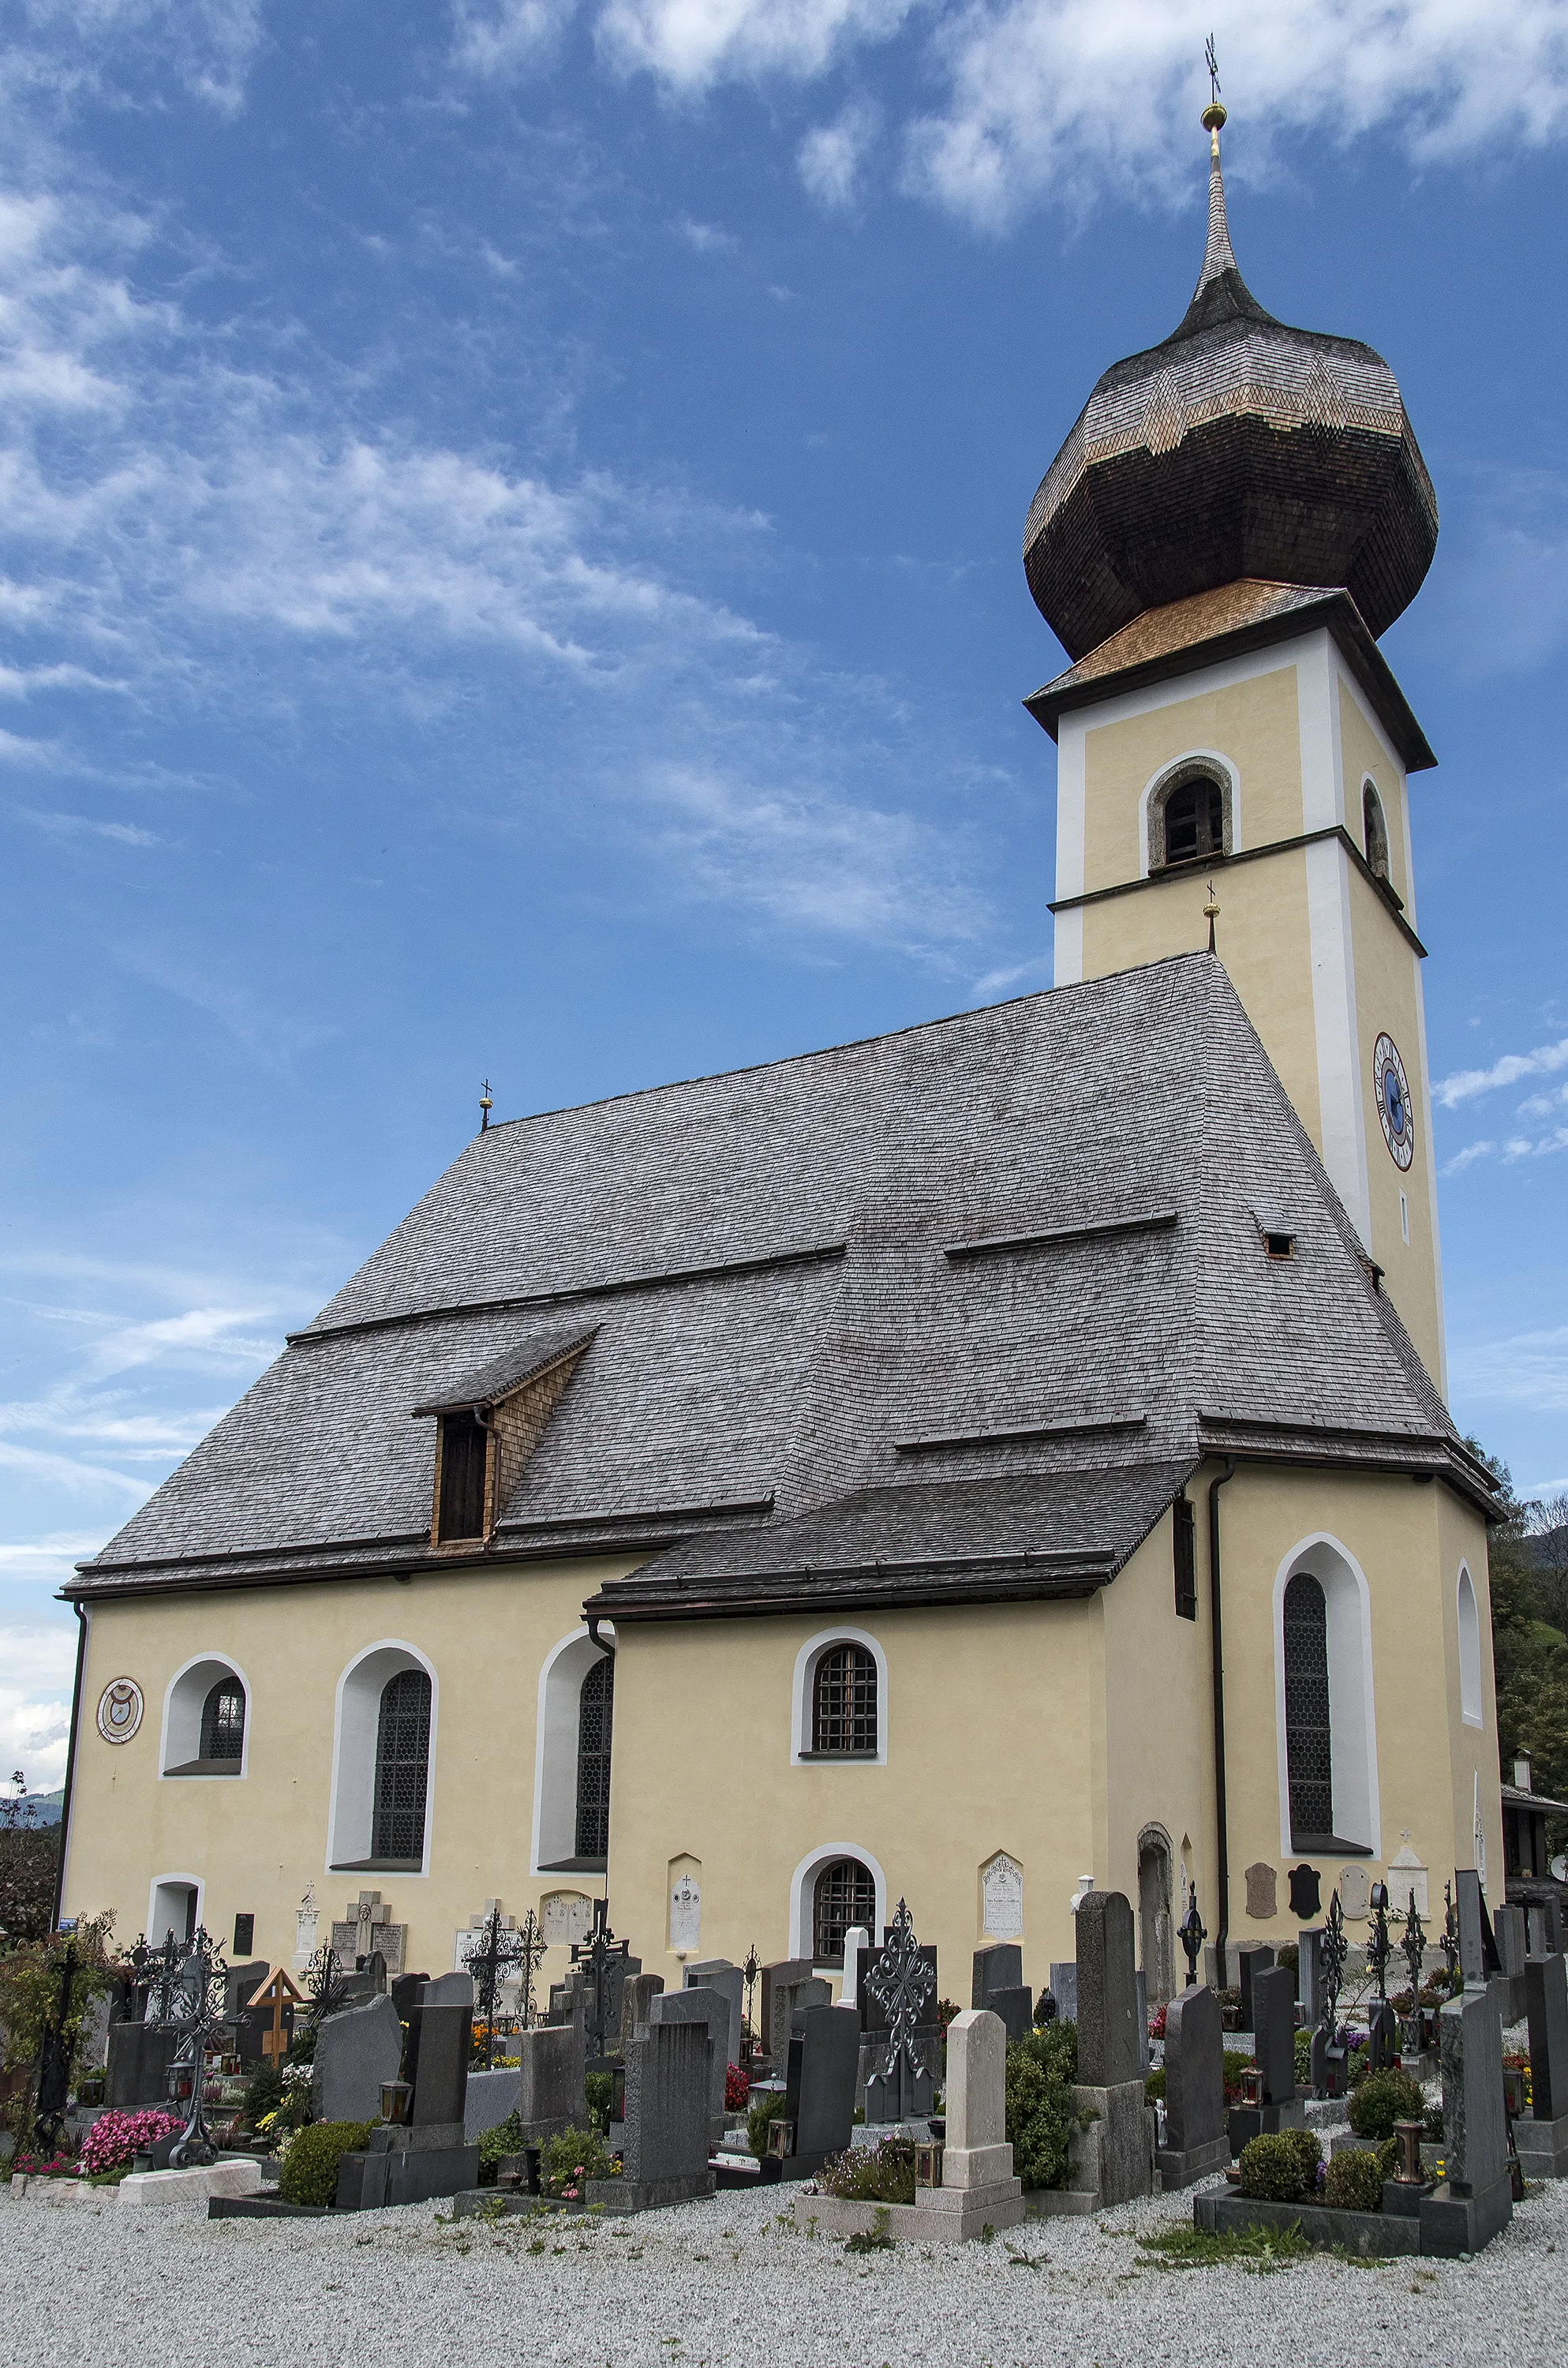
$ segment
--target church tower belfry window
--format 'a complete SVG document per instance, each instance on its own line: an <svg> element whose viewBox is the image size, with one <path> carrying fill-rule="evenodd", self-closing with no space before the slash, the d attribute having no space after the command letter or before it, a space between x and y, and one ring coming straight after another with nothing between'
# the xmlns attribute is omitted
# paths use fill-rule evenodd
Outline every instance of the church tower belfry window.
<svg viewBox="0 0 1568 2368"><path fill-rule="evenodd" d="M1364 848L1369 867L1377 878L1385 882L1390 881L1390 857L1388 834L1381 801L1375 783L1369 778L1364 783L1362 792Z"/></svg>

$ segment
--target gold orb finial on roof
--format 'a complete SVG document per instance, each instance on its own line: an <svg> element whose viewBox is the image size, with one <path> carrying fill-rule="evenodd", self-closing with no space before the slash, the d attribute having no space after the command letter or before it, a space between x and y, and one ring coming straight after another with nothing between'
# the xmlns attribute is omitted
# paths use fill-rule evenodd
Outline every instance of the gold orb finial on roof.
<svg viewBox="0 0 1568 2368"><path fill-rule="evenodd" d="M1210 98L1201 116L1202 125L1210 131L1211 155L1217 162L1219 154L1219 131L1227 120L1227 111L1221 99L1214 39L1211 33L1205 45L1205 65L1210 80Z"/></svg>

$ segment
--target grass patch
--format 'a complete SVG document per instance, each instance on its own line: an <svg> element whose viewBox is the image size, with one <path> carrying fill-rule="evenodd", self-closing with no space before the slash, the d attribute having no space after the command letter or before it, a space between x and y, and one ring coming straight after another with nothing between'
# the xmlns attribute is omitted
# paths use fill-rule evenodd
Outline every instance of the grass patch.
<svg viewBox="0 0 1568 2368"><path fill-rule="evenodd" d="M1261 2275L1310 2260L1314 2249L1302 2235L1298 2222L1282 2228L1250 2227L1237 2230L1208 2231L1184 2223L1139 2240L1141 2249L1153 2256L1158 2265L1175 2269L1235 2264Z"/></svg>

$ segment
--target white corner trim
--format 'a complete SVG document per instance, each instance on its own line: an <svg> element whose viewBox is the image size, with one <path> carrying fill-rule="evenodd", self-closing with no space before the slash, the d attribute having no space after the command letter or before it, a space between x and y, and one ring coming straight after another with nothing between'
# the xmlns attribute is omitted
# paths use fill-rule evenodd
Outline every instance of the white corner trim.
<svg viewBox="0 0 1568 2368"><path fill-rule="evenodd" d="M1338 679L1330 634L1321 628L1296 648L1303 835L1346 825L1337 692Z"/></svg>
<svg viewBox="0 0 1568 2368"><path fill-rule="evenodd" d="M1081 983L1084 975L1084 915L1081 906L1054 915L1053 985L1061 987Z"/></svg>
<svg viewBox="0 0 1568 2368"><path fill-rule="evenodd" d="M377 1691L401 1668L418 1667L430 1678L431 1697L423 1856L418 1876L400 1873L400 1881L428 1877L433 1835L439 1686L436 1667L424 1652L403 1639L382 1638L366 1645L353 1655L341 1672L335 1689L332 1766L325 1854L325 1873L335 1873L338 1862L336 1847L338 1809L343 1775L344 1712L347 1691L355 1675L371 1657L388 1656L384 1670L378 1673ZM371 1736L369 1782L373 1815L375 1743ZM368 1850L356 1855L369 1856Z"/></svg>
<svg viewBox="0 0 1568 2368"><path fill-rule="evenodd" d="M875 1759L858 1759L846 1764L853 1766L886 1765L887 1759L888 1701L888 1667L884 1648L872 1634L856 1626L841 1625L819 1632L801 1646L796 1657L792 1681L790 1764L821 1767L831 1763L811 1758L812 1682L817 1662L835 1645L853 1642L870 1652L876 1663L878 1679L878 1747Z"/></svg>
<svg viewBox="0 0 1568 2368"><path fill-rule="evenodd" d="M876 1899L876 1930L880 1932L889 1920L887 1883L880 1862L860 1844L847 1840L822 1846L809 1852L798 1864L790 1879L789 1931L790 1953L797 1958L813 1959L814 1874L824 1865L842 1858L851 1858L862 1863L874 1878Z"/></svg>
<svg viewBox="0 0 1568 2368"><path fill-rule="evenodd" d="M1057 753L1057 789L1055 899L1082 894L1085 880L1086 727L1083 717L1062 718Z"/></svg>
<svg viewBox="0 0 1568 2368"><path fill-rule="evenodd" d="M1461 1560L1456 1580L1456 1604L1461 1722L1464 1725L1478 1729L1483 1727L1483 1687L1479 1609L1473 1580L1466 1564ZM1467 1668L1466 1637L1466 1597L1468 1592L1473 1657L1473 1666ZM1469 1707L1472 1699L1476 1707Z"/></svg>
<svg viewBox="0 0 1568 2368"><path fill-rule="evenodd" d="M1342 841L1327 838L1305 848L1309 936L1324 1164L1364 1245L1370 1250L1371 1227L1365 1115L1362 1097L1349 893L1349 864Z"/></svg>
<svg viewBox="0 0 1568 2368"><path fill-rule="evenodd" d="M1426 1179L1435 1294L1438 1369L1435 1378L1443 1399L1447 1404L1446 1322L1438 1214L1437 1171L1424 999L1424 985L1419 963L1412 954L1419 1068L1420 1125Z"/></svg>
<svg viewBox="0 0 1568 2368"><path fill-rule="evenodd" d="M1381 1858L1381 1801L1377 1754L1369 1588L1360 1565L1349 1550L1329 1532L1315 1532L1297 1542L1280 1562L1273 1583L1273 1619L1279 1826L1282 1859L1291 1856L1282 1602L1289 1581L1300 1570L1306 1570L1323 1585L1327 1603L1331 1740L1335 1828L1346 1840L1361 1843ZM1341 1810L1341 1781L1357 1793L1350 1815Z"/></svg>
<svg viewBox="0 0 1568 2368"><path fill-rule="evenodd" d="M193 1670L208 1668L213 1672L202 1692L202 1701L222 1674L232 1674L244 1690L245 1707L239 1770L221 1776L174 1779L178 1782L229 1782L242 1781L247 1773L252 1728L253 1693L250 1681L235 1658L228 1653L212 1650L191 1656L174 1671L165 1691L158 1761L158 1781L167 1781L170 1754L169 1727L177 1688ZM198 1748L186 1755L192 1759L199 1755L199 1707L198 1713Z"/></svg>

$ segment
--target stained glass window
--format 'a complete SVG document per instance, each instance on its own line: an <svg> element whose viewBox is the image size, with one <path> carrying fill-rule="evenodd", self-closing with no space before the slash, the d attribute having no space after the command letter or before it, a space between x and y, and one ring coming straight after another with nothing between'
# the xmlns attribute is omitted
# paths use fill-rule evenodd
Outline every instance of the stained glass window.
<svg viewBox="0 0 1568 2368"><path fill-rule="evenodd" d="M604 1859L608 1853L608 1843L613 1708L614 1658L608 1655L596 1661L582 1683L579 1705L576 1824L576 1853L579 1858Z"/></svg>
<svg viewBox="0 0 1568 2368"><path fill-rule="evenodd" d="M1293 1847L1302 1848L1308 1836L1329 1838L1334 1832L1329 1681L1325 1597L1321 1582L1308 1572L1298 1572L1290 1579L1285 1592L1283 1616L1288 1778Z"/></svg>
<svg viewBox="0 0 1568 2368"><path fill-rule="evenodd" d="M424 1670L403 1669L390 1679L381 1692L378 1733L372 1853L376 1861L420 1861L423 1855L427 1784L431 1698L430 1678Z"/></svg>

